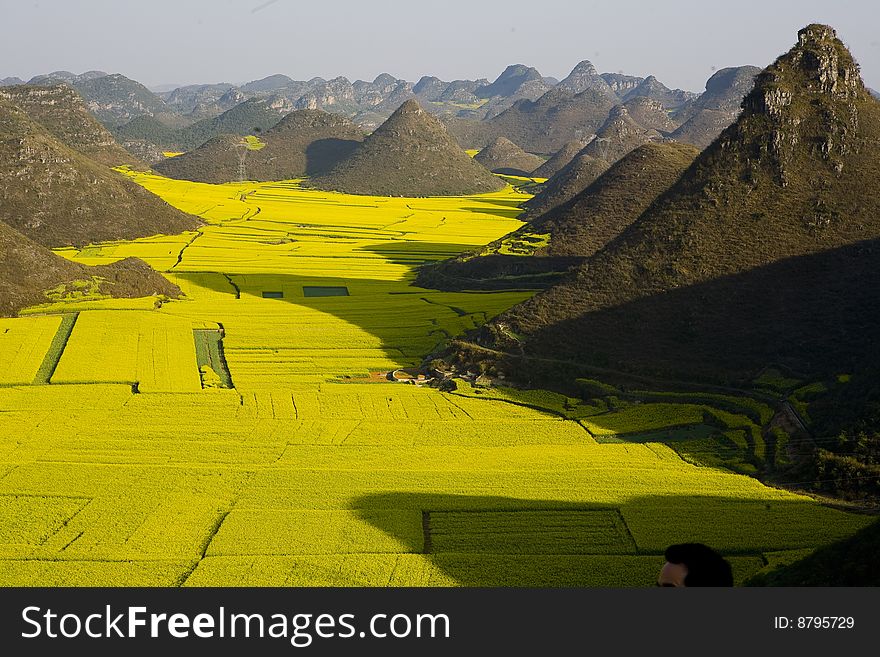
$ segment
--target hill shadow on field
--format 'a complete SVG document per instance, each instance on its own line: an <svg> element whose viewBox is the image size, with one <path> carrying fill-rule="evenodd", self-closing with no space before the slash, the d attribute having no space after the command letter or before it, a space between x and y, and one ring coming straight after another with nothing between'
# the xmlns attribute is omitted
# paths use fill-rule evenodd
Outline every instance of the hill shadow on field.
<svg viewBox="0 0 880 657"><path fill-rule="evenodd" d="M430 242L402 241L392 240L385 243L372 244L367 246L358 247L353 250L353 256L360 252L376 254L393 263L416 267L423 264L435 262L458 255L463 252L474 248L473 245L458 244L443 242L436 243Z"/></svg>
<svg viewBox="0 0 880 657"><path fill-rule="evenodd" d="M395 492L366 495L355 500L353 506L363 519L405 545L410 552L423 554L447 577L464 586L589 587L649 587L655 584L667 545L685 542L703 542L718 550L732 563L737 584L762 569L777 552L809 549L849 536L871 521L863 517L847 515L811 502L700 496L655 495L633 498L620 505L520 499L514 497ZM416 541L414 527L401 527L399 515L376 512L391 509L420 510L422 521L422 540Z"/></svg>
<svg viewBox="0 0 880 657"><path fill-rule="evenodd" d="M230 300L247 299L246 312L261 322L260 303L273 304L284 303L321 312L334 317L373 336L378 344L365 343L362 337L343 333L335 337L327 326L329 344L318 346L313 335L301 343L283 334L284 318L276 313L267 313L282 331L273 331L261 347L268 349L326 349L329 358L334 349L376 349L401 367L415 365L443 341L486 321L496 311L487 312L477 299L464 310L435 291L409 286L408 282L328 276L305 276L289 274L173 271L175 277L212 291L228 295ZM410 249L406 244L394 243L383 254L388 261L408 266L424 252L425 244ZM347 294L336 296L305 296L307 287L346 288ZM335 375L365 375L372 369L366 362L361 370L347 371L352 365L337 365L344 369L325 373ZM216 315L209 316L212 321L223 323L223 309L218 309ZM233 329L226 325L227 337L231 337ZM235 381L235 372L233 366L231 373Z"/></svg>

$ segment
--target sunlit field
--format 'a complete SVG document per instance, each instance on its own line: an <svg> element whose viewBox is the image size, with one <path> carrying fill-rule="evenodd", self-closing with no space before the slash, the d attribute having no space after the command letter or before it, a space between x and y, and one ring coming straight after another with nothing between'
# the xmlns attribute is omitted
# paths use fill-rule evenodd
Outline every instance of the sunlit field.
<svg viewBox="0 0 880 657"><path fill-rule="evenodd" d="M304 190L295 182L207 185L126 171L137 183L206 222L198 232L62 250L59 254L85 264L106 264L132 255L143 259L183 289L181 300L86 298L29 308L21 318L0 320L0 584L13 585L651 586L669 543L702 540L729 557L738 582L770 563L783 562L868 525L869 518L827 508L810 499L764 486L748 476L687 461L669 446L650 440L656 432L722 433L760 449L760 426L770 409L738 398L687 400L657 394L651 403L591 405L550 393L513 394L463 385L453 392L387 381L386 373L417 365L443 341L477 326L525 298L532 292L446 293L413 287L416 266L487 244L520 227L518 204L530 196L510 186L495 194L445 198L377 198Z"/></svg>

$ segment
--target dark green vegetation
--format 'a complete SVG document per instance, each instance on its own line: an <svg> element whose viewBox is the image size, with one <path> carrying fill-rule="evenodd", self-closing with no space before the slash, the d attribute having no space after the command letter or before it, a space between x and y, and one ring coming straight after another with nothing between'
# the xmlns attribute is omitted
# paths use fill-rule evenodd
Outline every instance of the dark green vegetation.
<svg viewBox="0 0 880 657"><path fill-rule="evenodd" d="M347 287L343 286L303 286L303 297L317 297L340 296L349 296L349 291Z"/></svg>
<svg viewBox="0 0 880 657"><path fill-rule="evenodd" d="M199 121L191 125L174 131L171 143L163 144L184 151L194 149L212 138L222 134L232 134L241 135L258 134L271 128L281 120L282 114L272 108L264 100L254 99L239 104L216 117Z"/></svg>
<svg viewBox="0 0 880 657"><path fill-rule="evenodd" d="M212 183L221 183L238 180L240 156L244 154L247 179L259 181L285 180L323 173L351 153L363 139L363 132L346 118L317 110L296 110L286 116L278 123L260 135L260 139L266 144L265 148L242 154L240 137L233 135L223 135L213 138L195 150L159 163L154 168L162 174L173 178Z"/></svg>
<svg viewBox="0 0 880 657"><path fill-rule="evenodd" d="M240 103L215 117L205 118L184 127L175 129L155 117L148 115L139 116L127 124L114 128L114 135L124 143L142 141L147 142L165 150L178 151L187 151L198 148L210 140L223 135L238 135L243 136L263 133L277 124L283 116L263 100L255 99Z"/></svg>
<svg viewBox="0 0 880 657"><path fill-rule="evenodd" d="M545 161L541 158L526 152L517 145L504 137L499 137L476 155L474 159L492 172L517 176L527 176Z"/></svg>
<svg viewBox="0 0 880 657"><path fill-rule="evenodd" d="M537 217L522 229L524 235L550 233L550 243L537 251L535 255L566 256L592 256L637 219L647 209L654 199L676 182L700 152L689 145L666 142L644 144L626 155L603 174L585 190L569 201Z"/></svg>
<svg viewBox="0 0 880 657"><path fill-rule="evenodd" d="M114 136L122 142L141 141L149 142L158 148L170 149L176 147L177 143L175 129L151 115L142 115L136 117L129 122L113 129Z"/></svg>
<svg viewBox="0 0 880 657"><path fill-rule="evenodd" d="M78 82L73 85L79 93L89 101L90 106L101 121L107 125L118 125L129 120L134 116L147 113L153 115L169 112L165 104L143 85L120 74L113 74Z"/></svg>
<svg viewBox="0 0 880 657"><path fill-rule="evenodd" d="M397 196L461 195L494 191L503 187L503 183L462 151L439 120L423 110L415 100L409 100L400 106L390 118L355 149L353 153L324 174L310 179L307 184L316 188L358 194Z"/></svg>
<svg viewBox="0 0 880 657"><path fill-rule="evenodd" d="M520 219L530 220L572 199L588 187L608 169L609 165L608 161L593 156L586 152L584 147L571 160L543 185L536 195L523 204L524 212Z"/></svg>
<svg viewBox="0 0 880 657"><path fill-rule="evenodd" d="M0 99L0 187L3 191L3 202L0 206L0 220L38 243L47 246L84 245L90 242L141 237L162 233L172 234L195 228L200 222L195 217L182 213L118 173L81 154L61 141L10 101ZM88 137L82 135L77 143L88 143Z"/></svg>
<svg viewBox="0 0 880 657"><path fill-rule="evenodd" d="M880 546L880 520L850 537L828 545L791 564L768 568L746 580L745 586L880 586L880 561L877 557Z"/></svg>
<svg viewBox="0 0 880 657"><path fill-rule="evenodd" d="M115 126L126 122L136 116L145 114L162 116L171 113L163 101L141 84L120 74L107 74L101 71L93 71L79 76L63 71L42 75L29 80L30 85L50 86L63 83L71 86L85 99L90 109L102 123L108 126Z"/></svg>
<svg viewBox="0 0 880 657"><path fill-rule="evenodd" d="M799 458L787 474L791 480L816 482L810 486L816 493L854 500L880 499L880 386L876 374L879 365L876 349L867 355L869 360L851 375L835 377L821 383L802 387L791 392L790 397L810 423L810 428L815 438L816 450L804 449Z"/></svg>
<svg viewBox="0 0 880 657"><path fill-rule="evenodd" d="M49 384L66 345L72 332L79 313L69 313L63 315L58 329L45 356L43 361L40 366L33 382L35 385L44 384Z"/></svg>
<svg viewBox="0 0 880 657"><path fill-rule="evenodd" d="M533 171L533 176L539 178L551 178L572 161L577 154L586 146L586 141L574 140L567 143L538 168Z"/></svg>

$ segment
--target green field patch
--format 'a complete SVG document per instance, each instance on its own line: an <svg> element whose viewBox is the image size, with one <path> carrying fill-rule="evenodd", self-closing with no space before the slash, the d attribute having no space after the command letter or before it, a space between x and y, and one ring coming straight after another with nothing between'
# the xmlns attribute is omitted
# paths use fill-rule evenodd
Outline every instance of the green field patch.
<svg viewBox="0 0 880 657"><path fill-rule="evenodd" d="M42 363L39 368L33 382L35 384L49 384L63 353L72 332L79 313L71 313L64 315Z"/></svg>
<svg viewBox="0 0 880 657"><path fill-rule="evenodd" d="M223 338L222 331L217 329L193 329L195 342L197 363L200 371L203 388L233 388L232 380L223 350Z"/></svg>
<svg viewBox="0 0 880 657"><path fill-rule="evenodd" d="M786 375L777 369L771 368L767 368L751 381L756 386L770 389L777 392L783 392L793 388L800 384L800 380Z"/></svg>
<svg viewBox="0 0 880 657"><path fill-rule="evenodd" d="M437 511L427 513L427 529L431 554L448 553L534 554L635 554L635 546L619 513L615 510L590 510L454 511Z"/></svg>
<svg viewBox="0 0 880 657"><path fill-rule="evenodd" d="M641 433L624 435L619 434L601 435L596 435L596 442L601 443L671 443L695 441L703 440L719 432L719 428L703 424L679 427Z"/></svg>
<svg viewBox="0 0 880 657"><path fill-rule="evenodd" d="M349 296L349 292L348 287L342 286L303 286L302 290L305 297L319 297L342 296Z"/></svg>
<svg viewBox="0 0 880 657"><path fill-rule="evenodd" d="M614 435L627 435L701 424L704 418L705 407L700 405L680 404L648 403L629 406L616 411L579 420L597 439Z"/></svg>

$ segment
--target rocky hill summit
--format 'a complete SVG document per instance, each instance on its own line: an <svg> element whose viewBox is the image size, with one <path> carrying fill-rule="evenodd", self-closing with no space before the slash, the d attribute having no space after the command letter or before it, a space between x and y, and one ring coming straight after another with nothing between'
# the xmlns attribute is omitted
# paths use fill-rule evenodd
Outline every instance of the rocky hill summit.
<svg viewBox="0 0 880 657"><path fill-rule="evenodd" d="M670 136L678 141L705 148L715 140L725 128L734 122L741 111L742 99L753 89L755 76L762 70L752 66L720 69L707 81L705 93L676 112L675 119L680 125Z"/></svg>
<svg viewBox="0 0 880 657"><path fill-rule="evenodd" d="M8 100L0 99L0 220L42 245L52 247L119 239L129 239L163 233L178 233L201 225L197 218L179 211L122 175L87 157L64 143Z"/></svg>
<svg viewBox="0 0 880 657"><path fill-rule="evenodd" d="M617 96L608 84L598 73L594 65L589 60L583 60L576 65L569 75L558 84L556 88L575 94L581 93L589 89L595 90L612 97Z"/></svg>
<svg viewBox="0 0 880 657"><path fill-rule="evenodd" d="M111 167L127 164L136 167L145 167L144 163L140 161L119 145L113 136L87 109L81 97L73 88L65 84L56 84L47 86L19 85L0 88L0 97L14 104L27 113L30 118L39 123L62 142L89 158Z"/></svg>

